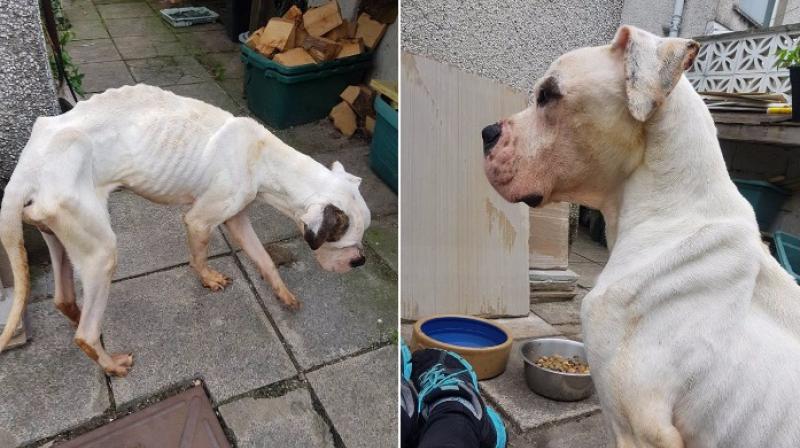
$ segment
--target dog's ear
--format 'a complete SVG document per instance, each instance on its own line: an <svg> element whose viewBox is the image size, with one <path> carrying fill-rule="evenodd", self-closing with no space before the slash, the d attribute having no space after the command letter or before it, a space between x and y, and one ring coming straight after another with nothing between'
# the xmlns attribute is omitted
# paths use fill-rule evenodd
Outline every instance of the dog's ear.
<svg viewBox="0 0 800 448"><path fill-rule="evenodd" d="M612 43L612 50L621 53L624 68L628 108L635 119L644 123L664 101L680 79L684 71L691 67L699 49L699 44L693 40L678 38L661 38L632 26L622 26L618 30Z"/></svg>
<svg viewBox="0 0 800 448"><path fill-rule="evenodd" d="M350 182L356 185L356 187L360 186L361 178L346 172L343 166L339 161L334 161L331 166L331 171L335 174L344 178Z"/></svg>
<svg viewBox="0 0 800 448"><path fill-rule="evenodd" d="M333 205L329 204L324 207L320 205L316 204L309 207L307 211L301 218L304 225L304 238L312 250L316 250L326 242L338 241L346 232L349 226L349 219L345 212Z"/></svg>

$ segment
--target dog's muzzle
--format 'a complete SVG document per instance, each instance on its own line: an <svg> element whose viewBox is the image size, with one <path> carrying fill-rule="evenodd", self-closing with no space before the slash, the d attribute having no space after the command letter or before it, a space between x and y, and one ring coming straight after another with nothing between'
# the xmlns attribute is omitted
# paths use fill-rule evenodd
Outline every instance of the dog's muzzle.
<svg viewBox="0 0 800 448"><path fill-rule="evenodd" d="M498 141L501 135L502 131L502 127L499 123L495 123L485 127L482 131L483 147L484 156L488 156Z"/></svg>
<svg viewBox="0 0 800 448"><path fill-rule="evenodd" d="M522 202L529 206L529 207L534 208L541 204L543 197L540 195L531 195L520 198L518 202Z"/></svg>
<svg viewBox="0 0 800 448"><path fill-rule="evenodd" d="M362 255L357 258L350 261L350 266L353 268L359 267L365 264L366 260L365 256L363 255Z"/></svg>

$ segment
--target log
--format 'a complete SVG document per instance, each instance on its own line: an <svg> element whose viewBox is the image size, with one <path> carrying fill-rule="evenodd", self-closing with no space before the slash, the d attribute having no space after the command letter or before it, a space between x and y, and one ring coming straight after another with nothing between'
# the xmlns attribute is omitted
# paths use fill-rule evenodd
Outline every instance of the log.
<svg viewBox="0 0 800 448"><path fill-rule="evenodd" d="M359 39L348 39L340 41L341 49L336 57L338 59L351 56L358 55L364 52L364 45L362 39L358 38Z"/></svg>
<svg viewBox="0 0 800 448"><path fill-rule="evenodd" d="M366 47L374 50L382 38L387 28L387 25L372 19L368 14L363 13L358 16L357 24L356 37L362 38Z"/></svg>
<svg viewBox="0 0 800 448"><path fill-rule="evenodd" d="M323 37L334 41L338 41L342 39L346 39L350 38L350 22L346 20L343 20L342 24L338 26L332 30L326 33Z"/></svg>
<svg viewBox="0 0 800 448"><path fill-rule="evenodd" d="M271 18L267 24L258 41L259 46L275 48L280 51L284 51L295 47L295 21L279 18Z"/></svg>
<svg viewBox="0 0 800 448"><path fill-rule="evenodd" d="M302 19L303 15L302 10L296 5L292 5L282 17L283 19L295 21L293 22L297 23L302 23Z"/></svg>
<svg viewBox="0 0 800 448"><path fill-rule="evenodd" d="M357 128L357 118L355 113L345 101L342 101L331 110L329 116L333 121L334 126L344 135L348 137L352 136L355 132Z"/></svg>
<svg viewBox="0 0 800 448"><path fill-rule="evenodd" d="M317 63L303 48L299 48L294 48L278 54L274 56L273 60L276 62L288 67Z"/></svg>
<svg viewBox="0 0 800 448"><path fill-rule="evenodd" d="M375 114L373 104L374 104L375 92L367 86L360 86L350 85L340 95L340 97L347 102L359 117L364 117Z"/></svg>
<svg viewBox="0 0 800 448"><path fill-rule="evenodd" d="M326 33L332 30L343 23L337 0L333 0L325 4L316 8L309 9L303 16L303 26L310 35L317 37L321 37Z"/></svg>
<svg viewBox="0 0 800 448"><path fill-rule="evenodd" d="M338 54L341 49L341 45L335 41L321 37L317 37L308 35L303 42L303 48L318 62L328 61L334 59Z"/></svg>
<svg viewBox="0 0 800 448"><path fill-rule="evenodd" d="M373 135L374 133L375 123L376 121L374 117L368 116L366 117L365 118L365 129L369 135Z"/></svg>

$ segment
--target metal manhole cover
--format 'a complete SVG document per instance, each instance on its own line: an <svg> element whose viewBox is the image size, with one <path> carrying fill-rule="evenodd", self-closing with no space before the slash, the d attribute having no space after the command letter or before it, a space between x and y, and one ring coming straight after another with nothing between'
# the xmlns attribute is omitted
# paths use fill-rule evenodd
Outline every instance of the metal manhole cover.
<svg viewBox="0 0 800 448"><path fill-rule="evenodd" d="M109 447L122 448L231 448L209 402L201 386L193 388L110 423L57 446L59 448L105 448Z"/></svg>

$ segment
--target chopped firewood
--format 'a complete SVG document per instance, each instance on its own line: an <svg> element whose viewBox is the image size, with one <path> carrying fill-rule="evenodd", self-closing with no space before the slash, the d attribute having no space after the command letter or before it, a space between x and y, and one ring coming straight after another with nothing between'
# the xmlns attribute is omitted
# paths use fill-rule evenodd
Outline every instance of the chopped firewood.
<svg viewBox="0 0 800 448"><path fill-rule="evenodd" d="M386 31L387 25L374 20L365 12L358 16L356 36L362 38L366 47L373 50L378 44Z"/></svg>
<svg viewBox="0 0 800 448"><path fill-rule="evenodd" d="M260 39L262 34L263 34L264 29L263 27L258 29L251 34L246 41L247 45L253 48L255 48L259 39Z"/></svg>
<svg viewBox="0 0 800 448"><path fill-rule="evenodd" d="M282 17L284 19L291 20L297 23L301 23L303 14L301 9L296 5L292 5Z"/></svg>
<svg viewBox="0 0 800 448"><path fill-rule="evenodd" d="M375 134L374 133L375 123L376 121L374 117L368 116L365 119L364 129L371 135Z"/></svg>
<svg viewBox="0 0 800 448"><path fill-rule="evenodd" d="M313 36L320 37L342 24L342 19L338 4L336 0L332 0L324 5L310 9L303 15L303 24L307 32Z"/></svg>
<svg viewBox="0 0 800 448"><path fill-rule="evenodd" d="M335 41L321 37L309 36L305 38L302 45L305 50L318 62L328 61L334 59L341 49L341 45Z"/></svg>
<svg viewBox="0 0 800 448"><path fill-rule="evenodd" d="M352 37L349 35L350 27L350 22L347 20L343 20L342 24L341 24L332 30L326 33L323 37L332 40L337 41L341 39L346 39Z"/></svg>
<svg viewBox="0 0 800 448"><path fill-rule="evenodd" d="M300 21L296 28L295 37L295 47L302 47L303 42L309 35L305 29L302 24Z"/></svg>
<svg viewBox="0 0 800 448"><path fill-rule="evenodd" d="M359 86L351 85L346 88L339 96L349 104L359 117L363 117L374 114L373 101L374 103L375 92L367 86Z"/></svg>
<svg viewBox="0 0 800 448"><path fill-rule="evenodd" d="M357 128L357 117L355 113L345 101L342 101L331 110L329 116L333 121L334 126L344 135L348 137L352 136L355 132Z"/></svg>
<svg viewBox="0 0 800 448"><path fill-rule="evenodd" d="M288 67L317 63L306 50L300 47L294 48L278 54L274 56L273 60L276 62Z"/></svg>
<svg viewBox="0 0 800 448"><path fill-rule="evenodd" d="M356 21L350 21L346 24L348 24L347 34L347 38L352 39L356 38L357 29L358 25Z"/></svg>
<svg viewBox="0 0 800 448"><path fill-rule="evenodd" d="M358 38L359 39L348 39L340 41L341 49L337 55L337 59L351 56L358 55L364 52L364 45L362 39Z"/></svg>
<svg viewBox="0 0 800 448"><path fill-rule="evenodd" d="M267 24L258 41L258 47L273 47L280 51L284 51L293 48L295 43L295 22L293 21L281 18L271 18Z"/></svg>

